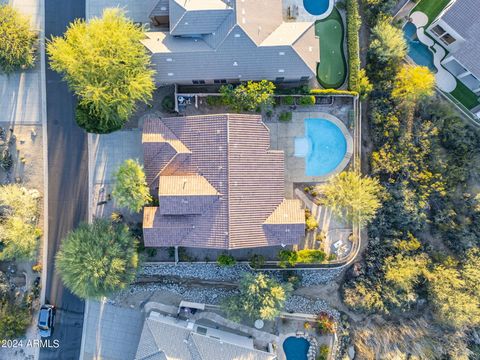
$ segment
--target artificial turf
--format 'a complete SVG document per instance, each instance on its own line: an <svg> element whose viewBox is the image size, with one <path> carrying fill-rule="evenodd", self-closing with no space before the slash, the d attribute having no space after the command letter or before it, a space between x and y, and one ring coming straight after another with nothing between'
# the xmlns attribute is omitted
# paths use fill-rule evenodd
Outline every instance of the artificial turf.
<svg viewBox="0 0 480 360"><path fill-rule="evenodd" d="M427 26L436 19L436 18L441 12L452 0L421 0L417 5L412 11L412 13L416 11L420 11L424 13L428 16L429 20Z"/></svg>
<svg viewBox="0 0 480 360"><path fill-rule="evenodd" d="M326 18L315 23L315 30L316 34L319 38L320 44L320 61L317 67L317 78L320 84L325 88L339 88L345 81L347 71L343 44L344 40L344 28L341 16L337 9L333 8L332 13Z"/></svg>

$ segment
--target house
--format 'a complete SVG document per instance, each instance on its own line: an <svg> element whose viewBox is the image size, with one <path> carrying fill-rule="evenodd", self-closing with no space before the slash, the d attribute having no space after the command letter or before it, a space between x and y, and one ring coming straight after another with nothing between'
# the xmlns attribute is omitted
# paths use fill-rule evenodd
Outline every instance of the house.
<svg viewBox="0 0 480 360"><path fill-rule="evenodd" d="M476 94L480 96L480 24L479 20L480 16L480 4L478 0L455 0L448 6L444 10L432 23L427 29L427 33L431 36L448 51L446 56L440 63L460 81Z"/></svg>
<svg viewBox="0 0 480 360"><path fill-rule="evenodd" d="M159 205L155 207L145 207L143 221L144 241L146 247L162 247L177 246L222 249L233 249L272 246L296 245L305 234L305 218L301 200L284 199L285 184L284 179L285 166L283 151L270 150L269 130L258 115L230 114L167 118L160 119L153 116L145 120L142 137L146 178L153 195L158 196Z"/></svg>
<svg viewBox="0 0 480 360"><path fill-rule="evenodd" d="M314 22L283 22L282 0L134 0L97 0L89 12L93 16L100 16L102 8L115 6L126 7L127 14L133 21L147 25L146 38L142 42L151 54L152 63L156 71L156 83L161 84L218 84L241 81L266 79L277 82L290 81L295 82L308 80L316 76L317 63L319 62L319 41L315 34Z"/></svg>
<svg viewBox="0 0 480 360"><path fill-rule="evenodd" d="M197 324L193 322L165 316L153 310L145 320L136 355L134 360L151 360L155 359L162 360L276 360L276 355L266 351L255 349L252 338L247 337Z"/></svg>

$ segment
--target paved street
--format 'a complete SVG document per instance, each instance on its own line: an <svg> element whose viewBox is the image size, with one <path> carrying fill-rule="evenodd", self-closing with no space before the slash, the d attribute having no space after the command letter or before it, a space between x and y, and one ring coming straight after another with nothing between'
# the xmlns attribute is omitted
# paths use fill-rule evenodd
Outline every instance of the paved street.
<svg viewBox="0 0 480 360"><path fill-rule="evenodd" d="M40 359L62 359L75 360L79 358L82 333L84 302L79 299L64 288L58 276L54 270L54 257L62 240L68 232L73 229L81 222L87 220L88 187L87 154L87 138L85 132L76 125L74 118L75 101L66 84L62 82L59 75L49 70L47 65L46 76L48 140L49 195L48 204L49 209L48 256L46 300L56 305L58 309L54 334L52 338L60 340L60 347L56 349L42 349L40 353ZM81 0L46 0L45 7L45 30L46 38L63 34L68 24L77 18L83 18L85 14L85 2Z"/></svg>

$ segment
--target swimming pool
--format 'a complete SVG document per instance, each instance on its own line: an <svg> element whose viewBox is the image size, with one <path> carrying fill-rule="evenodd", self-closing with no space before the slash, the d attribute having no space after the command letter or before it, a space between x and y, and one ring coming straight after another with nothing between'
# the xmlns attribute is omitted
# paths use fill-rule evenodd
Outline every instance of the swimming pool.
<svg viewBox="0 0 480 360"><path fill-rule="evenodd" d="M306 167L306 176L325 176L337 169L337 168L344 159L347 151L347 141L345 136L341 129L333 122L329 120L320 118L307 118L304 120L305 128L305 138L295 138L295 156L300 157L305 157Z"/></svg>
<svg viewBox="0 0 480 360"><path fill-rule="evenodd" d="M310 344L305 338L298 338L293 336L287 338L283 343L283 349L285 353L287 360L307 360L307 355Z"/></svg>
<svg viewBox="0 0 480 360"><path fill-rule="evenodd" d="M408 46L408 56L417 64L422 66L426 66L433 72L438 72L434 64L434 60L432 51L426 45L419 41L416 35L417 28L416 25L410 22L407 22L403 29L405 38L407 42Z"/></svg>
<svg viewBox="0 0 480 360"><path fill-rule="evenodd" d="M328 9L329 7L330 0L303 0L303 3L306 10L312 15L316 15L316 16L324 14Z"/></svg>

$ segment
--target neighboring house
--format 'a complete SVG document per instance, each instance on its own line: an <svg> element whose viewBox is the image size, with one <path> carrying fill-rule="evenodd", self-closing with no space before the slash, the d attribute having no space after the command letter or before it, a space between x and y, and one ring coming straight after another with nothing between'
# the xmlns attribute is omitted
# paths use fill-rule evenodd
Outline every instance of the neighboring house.
<svg viewBox="0 0 480 360"><path fill-rule="evenodd" d="M480 97L480 0L456 0L451 3L437 18L428 28L427 32L448 51L447 56L442 60L442 65L471 90Z"/></svg>
<svg viewBox="0 0 480 360"><path fill-rule="evenodd" d="M298 244L305 234L305 218L301 200L288 200L284 198L285 185L284 180L285 165L283 151L270 150L269 130L258 115L224 114L166 118L151 117L145 120L142 137L146 178L153 195L158 195L159 207L145 207L143 226L145 247L178 246L223 249L231 249Z"/></svg>
<svg viewBox="0 0 480 360"><path fill-rule="evenodd" d="M274 354L254 348L253 339L251 338L197 324L193 322L181 320L176 318L168 317L152 311L145 321L138 347L135 360L259 360L273 360L278 359Z"/></svg>
<svg viewBox="0 0 480 360"><path fill-rule="evenodd" d="M156 83L197 84L222 83L265 79L278 82L296 81L306 81L314 77L319 59L319 41L315 34L314 22L283 22L282 0L145 0L144 2L132 0L99 0L94 9L90 9L91 15L100 15L102 7L117 6L125 7L128 15L133 21L148 25L149 29L146 33L146 38L142 42L152 55L152 62L156 70Z"/></svg>

